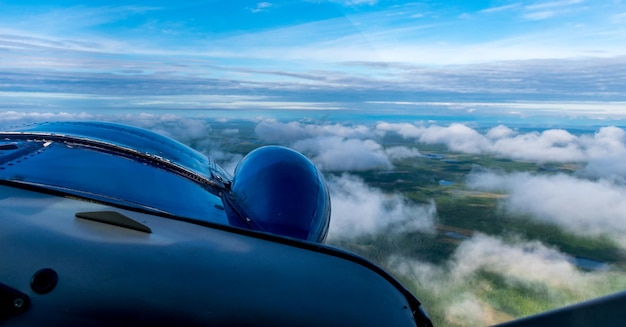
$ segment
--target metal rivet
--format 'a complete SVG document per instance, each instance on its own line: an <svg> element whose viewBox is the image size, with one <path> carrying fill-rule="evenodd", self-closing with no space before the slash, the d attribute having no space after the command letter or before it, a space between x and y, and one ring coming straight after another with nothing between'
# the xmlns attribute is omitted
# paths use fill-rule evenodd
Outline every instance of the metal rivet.
<svg viewBox="0 0 626 327"><path fill-rule="evenodd" d="M15 298L13 302L14 307L20 309L25 303L24 299L20 298Z"/></svg>

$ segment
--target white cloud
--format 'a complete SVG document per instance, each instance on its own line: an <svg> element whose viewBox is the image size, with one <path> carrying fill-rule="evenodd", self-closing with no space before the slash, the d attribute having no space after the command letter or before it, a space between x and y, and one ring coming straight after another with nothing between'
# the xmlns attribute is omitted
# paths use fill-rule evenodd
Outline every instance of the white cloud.
<svg viewBox="0 0 626 327"><path fill-rule="evenodd" d="M388 265L392 271L412 281L416 294L428 293L435 303L429 303L443 311L442 318L452 324L468 326L485 326L503 322L503 318L492 314L501 309L493 307L493 294L503 290L490 290L491 287L525 289L531 292L540 292L542 301L555 308L607 294L615 287L614 282L625 284L626 280L621 272L606 271L582 272L573 265L570 257L554 249L535 241L510 240L506 241L498 237L477 234L461 243L447 262L437 265L402 256L390 255ZM502 279L506 285L494 285L478 276L482 272L488 272Z"/></svg>
<svg viewBox="0 0 626 327"><path fill-rule="evenodd" d="M499 125L497 126L492 128L487 132L486 136L491 139L502 139L510 137L516 134L517 133L513 130L503 125Z"/></svg>
<svg viewBox="0 0 626 327"><path fill-rule="evenodd" d="M620 128L612 126L600 128L593 136L585 135L581 136L581 142L586 149L590 158L601 158L606 157L626 155L626 131Z"/></svg>
<svg viewBox="0 0 626 327"><path fill-rule="evenodd" d="M111 117L111 120L121 123L131 124L151 130L154 132L173 138L183 143L189 144L195 141L200 141L207 138L211 131L211 127L207 120L197 119L189 119L170 114L159 115L143 114L141 115L127 115L121 118Z"/></svg>
<svg viewBox="0 0 626 327"><path fill-rule="evenodd" d="M451 276L459 282L481 270L499 273L511 280L524 281L539 281L555 286L566 285L574 287L579 275L569 257L554 249L549 248L537 241L508 244L497 238L484 235L478 235L469 240L464 242L458 247L453 256L453 268Z"/></svg>
<svg viewBox="0 0 626 327"><path fill-rule="evenodd" d="M406 138L418 138L421 133L421 129L419 126L409 123L395 123L379 122L375 128L378 133L384 134L388 132L394 132Z"/></svg>
<svg viewBox="0 0 626 327"><path fill-rule="evenodd" d="M418 149L414 148L410 148L405 146L396 146L390 147L385 149L385 152L391 160L401 160L409 158L413 158L422 156Z"/></svg>
<svg viewBox="0 0 626 327"><path fill-rule="evenodd" d="M376 130L385 132L394 131L407 138L415 138L421 142L431 144L446 144L451 150L469 153L481 153L489 150L490 144L489 140L485 137L467 126L459 123L454 123L446 127L435 125L431 125L427 127L414 125L405 123L398 124L380 123L376 126Z"/></svg>
<svg viewBox="0 0 626 327"><path fill-rule="evenodd" d="M535 4L525 6L524 8L526 12L521 16L524 18L530 20L541 20L554 17L563 14L569 13L573 10L578 8L575 6L584 2L584 0L565 0L563 1L553 1L543 2ZM579 7L578 9L585 11L587 9L584 7Z"/></svg>
<svg viewBox="0 0 626 327"><path fill-rule="evenodd" d="M603 178L617 184L626 185L626 165L623 164L626 162L626 154L622 153L617 153L601 157L597 157L590 159L586 166L583 169L581 173L586 176L594 178Z"/></svg>
<svg viewBox="0 0 626 327"><path fill-rule="evenodd" d="M430 125L402 123L381 123L377 124L375 129L378 134L396 133L406 138L413 138L420 142L430 144L444 144L451 150L465 153L494 155L517 160L528 160L538 162L594 162L599 165L603 158L608 156L618 158L626 155L626 132L618 127L602 127L595 134L574 135L563 129L550 129L540 132L535 131L524 133L519 133L505 126L501 125L492 128L483 135L477 131L463 124L453 123L446 127L435 125ZM591 167L589 172L601 173L598 168ZM621 172L616 166L610 171Z"/></svg>
<svg viewBox="0 0 626 327"><path fill-rule="evenodd" d="M294 122L284 123L273 120L266 120L261 122L256 126L255 131L261 140L268 142L273 142L283 144L287 144L308 138L324 136L338 136L346 138L355 138L362 139L372 137L374 134L367 126L361 125L348 126L340 124L306 124L298 122Z"/></svg>
<svg viewBox="0 0 626 327"><path fill-rule="evenodd" d="M518 3L514 3L512 4L504 5L495 7L491 7L486 9L481 10L480 13L496 13L504 11L508 11L514 9L516 9L520 7L520 4Z"/></svg>
<svg viewBox="0 0 626 327"><path fill-rule="evenodd" d="M271 143L286 144L309 137L310 136L303 127L302 125L296 122L282 123L269 120L271 121L264 121L258 124L255 128L255 132L259 138L265 142Z"/></svg>
<svg viewBox="0 0 626 327"><path fill-rule="evenodd" d="M469 153L481 153L488 149L490 144L487 139L476 131L463 124L454 123L446 127L443 127L435 125L424 128L420 134L419 139L422 142L431 144L436 143L442 143L447 145L451 150Z"/></svg>
<svg viewBox="0 0 626 327"><path fill-rule="evenodd" d="M614 14L611 18L611 22L612 21L616 23L622 23L626 21L626 12L620 12L622 13L618 13Z"/></svg>
<svg viewBox="0 0 626 327"><path fill-rule="evenodd" d="M588 180L562 174L550 175L536 175L528 173L499 174L490 172L469 174L467 185L471 188L479 190L504 192L510 196L501 201L504 208L514 213L529 214L535 220L556 224L568 231L581 235L592 236L605 235L610 237L626 246L623 237L626 233L626 188L601 179L596 181Z"/></svg>
<svg viewBox="0 0 626 327"><path fill-rule="evenodd" d="M250 12L255 13L263 12L268 10L268 8L272 7L272 3L268 2L260 2L258 3L257 3L256 7L252 8L247 8Z"/></svg>
<svg viewBox="0 0 626 327"><path fill-rule="evenodd" d="M381 190L367 186L363 180L352 175L344 174L339 177L332 177L327 180L332 200L332 214L328 240L354 237L361 235L380 233L394 233L420 231L430 232L434 231L434 221L436 213L436 208L434 203L419 206L411 203L400 194L385 194Z"/></svg>
<svg viewBox="0 0 626 327"><path fill-rule="evenodd" d="M584 0L564 0L560 1L554 1L540 2L535 4L529 5L528 4L525 8L529 10L541 10L549 8L558 8L567 7L572 5L579 4L584 2Z"/></svg>
<svg viewBox="0 0 626 327"><path fill-rule="evenodd" d="M535 11L524 14L522 17L529 20L541 20L545 19L550 18L556 15L557 14L553 11L546 10L542 11Z"/></svg>
<svg viewBox="0 0 626 327"><path fill-rule="evenodd" d="M337 136L326 136L324 137L311 138L298 141L291 145L294 149L308 155L315 164L323 171L346 171L357 170L390 169L393 167L382 146L374 141L370 140L348 139Z"/></svg>
<svg viewBox="0 0 626 327"><path fill-rule="evenodd" d="M587 159L585 151L580 145L577 137L564 130L558 130L554 129L541 132L531 132L507 138L501 138L495 141L487 152L489 152L514 159L525 160L531 160L540 162L545 161L553 161L566 162L583 161Z"/></svg>
<svg viewBox="0 0 626 327"><path fill-rule="evenodd" d="M372 6L378 3L378 0L327 0L327 1L340 4L346 6L353 6L368 5ZM320 2L323 0L312 0L314 1ZM307 0L310 1L312 1L311 0Z"/></svg>
<svg viewBox="0 0 626 327"><path fill-rule="evenodd" d="M290 146L296 150L304 153L323 171L345 171L358 170L389 169L393 168L391 161L382 146L373 139L375 135L371 129L363 125L356 125L352 126L337 124L305 124L297 122L282 123L270 120L260 122L256 127L255 131L259 138L265 142Z"/></svg>
<svg viewBox="0 0 626 327"><path fill-rule="evenodd" d="M22 10L22 12L15 13L14 17L7 17L7 20L15 26L28 28L28 25L35 23L38 31L75 33L83 31L87 28L100 25L113 23L122 20L127 19L132 16L142 15L148 13L163 10L163 8L155 7L127 5L114 5L91 7L86 5L66 7L55 6L50 10L42 10L33 5L30 11Z"/></svg>
<svg viewBox="0 0 626 327"><path fill-rule="evenodd" d="M486 318L486 314L484 309L484 305L480 299L475 295L469 292L460 292L457 297L451 299L448 306L444 309L446 316L446 320L453 323L457 323L462 326L468 325L479 326L491 325Z"/></svg>

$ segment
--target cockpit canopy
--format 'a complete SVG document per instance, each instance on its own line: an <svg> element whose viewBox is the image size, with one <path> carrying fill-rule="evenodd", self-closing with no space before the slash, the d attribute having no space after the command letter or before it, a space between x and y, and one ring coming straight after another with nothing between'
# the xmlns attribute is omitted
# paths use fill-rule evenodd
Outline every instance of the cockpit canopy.
<svg viewBox="0 0 626 327"><path fill-rule="evenodd" d="M241 160L236 169L231 191L226 198L228 208L227 212L232 212L237 216L245 218L245 223L254 229L258 229L272 233L303 239L320 242L324 240L326 236L330 219L330 201L329 194L322 176L315 166L303 155L291 149L275 146L266 146L254 150Z"/></svg>
<svg viewBox="0 0 626 327"><path fill-rule="evenodd" d="M313 241L322 241L326 236L330 214L330 200L322 176L308 159L295 151L279 147L264 147L251 152L240 163L233 178L206 156L174 140L146 130L118 124L95 122L54 122L25 126L0 133L0 182L54 191L112 204L196 220L228 225Z"/></svg>

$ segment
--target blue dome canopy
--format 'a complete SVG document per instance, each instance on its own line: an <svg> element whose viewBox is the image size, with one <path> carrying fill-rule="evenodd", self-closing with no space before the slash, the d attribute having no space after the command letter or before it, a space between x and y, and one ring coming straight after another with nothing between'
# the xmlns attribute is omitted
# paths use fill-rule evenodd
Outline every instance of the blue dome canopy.
<svg viewBox="0 0 626 327"><path fill-rule="evenodd" d="M230 195L226 197L228 207L227 214L231 216L245 218L238 223L233 219L233 223L246 225L252 228L276 234L319 242L323 241L326 236L330 219L330 199L328 190L319 171L308 159L298 152L284 147L274 146L267 146L256 149L243 158L236 168Z"/></svg>

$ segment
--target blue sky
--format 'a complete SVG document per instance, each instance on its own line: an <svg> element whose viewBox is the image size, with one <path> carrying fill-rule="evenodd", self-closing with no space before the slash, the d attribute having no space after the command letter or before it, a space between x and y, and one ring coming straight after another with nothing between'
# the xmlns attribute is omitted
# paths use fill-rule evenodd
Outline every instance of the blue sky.
<svg viewBox="0 0 626 327"><path fill-rule="evenodd" d="M0 1L0 110L53 110L94 108L99 110L154 109L394 109L413 110L425 103L448 108L450 102L471 112L495 110L517 112L521 101L526 111L562 111L577 114L626 115L626 4L621 1L556 0L552 1L426 1L417 2L362 0L240 1L214 0L210 1L54 1ZM571 109L573 104L584 104L583 108ZM562 108L553 103L567 103Z"/></svg>

